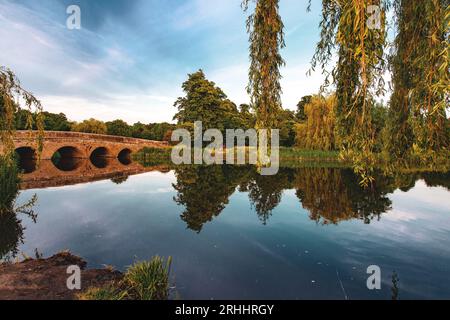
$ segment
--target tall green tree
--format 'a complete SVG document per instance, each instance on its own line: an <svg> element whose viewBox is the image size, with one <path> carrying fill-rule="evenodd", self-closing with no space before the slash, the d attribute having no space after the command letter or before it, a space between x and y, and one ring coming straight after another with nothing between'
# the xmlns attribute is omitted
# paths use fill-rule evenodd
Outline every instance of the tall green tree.
<svg viewBox="0 0 450 320"><path fill-rule="evenodd" d="M186 96L178 98L174 105L178 108L178 112L173 119L178 121L178 125L191 124L197 121L202 121L204 130L211 128L215 128L222 131L239 126L239 113L236 105L228 99L226 95L214 82L207 80L204 71L200 70L196 72L188 75L188 80L181 85Z"/></svg>
<svg viewBox="0 0 450 320"><path fill-rule="evenodd" d="M133 132L132 133L132 128L124 121L120 119L105 123L107 128L107 134L110 135L126 137L131 137Z"/></svg>
<svg viewBox="0 0 450 320"><path fill-rule="evenodd" d="M89 133L98 134L106 134L107 132L107 127L105 123L99 120L98 120L91 118L80 123L76 123L72 126L71 130L77 132Z"/></svg>
<svg viewBox="0 0 450 320"><path fill-rule="evenodd" d="M256 5L254 12L248 17L247 24L247 30L249 34L250 52L249 84L247 88L251 98L251 103L256 111L256 128L277 128L277 114L282 110L281 95L282 91L280 83L281 76L280 69L285 63L279 51L285 46L283 29L284 27L282 20L279 14L279 0L253 0ZM244 0L241 4L246 12L249 7L250 0Z"/></svg>
<svg viewBox="0 0 450 320"><path fill-rule="evenodd" d="M297 106L296 117L298 121L305 121L307 118L305 111L305 106L311 102L312 97L311 95L307 95L307 96L302 97L300 101L298 102Z"/></svg>

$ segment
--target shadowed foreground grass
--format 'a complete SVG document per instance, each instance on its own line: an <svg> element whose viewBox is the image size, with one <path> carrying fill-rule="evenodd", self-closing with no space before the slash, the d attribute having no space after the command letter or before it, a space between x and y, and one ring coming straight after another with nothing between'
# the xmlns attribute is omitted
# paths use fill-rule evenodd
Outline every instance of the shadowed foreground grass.
<svg viewBox="0 0 450 320"><path fill-rule="evenodd" d="M158 256L154 256L150 261L138 262L128 268L122 280L118 283L101 288L91 288L77 297L81 300L166 300L169 298L170 274L172 259L170 256L167 260Z"/></svg>

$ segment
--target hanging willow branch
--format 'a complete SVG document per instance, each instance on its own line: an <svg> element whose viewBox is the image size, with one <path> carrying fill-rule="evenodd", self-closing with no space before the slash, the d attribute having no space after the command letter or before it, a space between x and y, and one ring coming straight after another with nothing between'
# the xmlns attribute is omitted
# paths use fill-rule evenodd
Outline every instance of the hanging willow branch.
<svg viewBox="0 0 450 320"><path fill-rule="evenodd" d="M249 83L247 90L251 98L251 103L256 111L257 119L256 128L275 128L277 125L276 121L277 115L282 108L281 97L282 91L280 81L282 77L279 70L285 63L281 56L280 51L285 45L283 32L284 26L279 13L279 0L254 0L256 7L254 12L247 18L247 30L249 34L250 48L250 57L251 63L249 71ZM243 0L242 5L244 12L248 10L250 0Z"/></svg>
<svg viewBox="0 0 450 320"><path fill-rule="evenodd" d="M388 7L388 0L323 0L322 5L321 37L312 60L312 71L319 66L326 77L324 87L331 85L336 86L337 107L336 105L337 133L342 152L341 156L352 159L355 171L362 175L362 184L368 184L372 179L370 174L373 170L374 160L373 152L374 142L374 131L371 124L371 113L375 97L383 95L385 86L383 75L386 68L385 58L386 36L386 11ZM377 6L380 10L379 28L371 27L368 21L371 16L368 6ZM333 59L335 52L338 56L338 60L335 66L329 71L327 67Z"/></svg>
<svg viewBox="0 0 450 320"><path fill-rule="evenodd" d="M420 1L394 0L397 34L395 39L394 50L390 59L393 76L393 92L390 104L390 117L387 150L392 160L399 161L407 161L411 155L417 154L423 160L434 160L438 156L448 157L448 152L450 141L449 133L450 127L447 115L449 103L449 60L450 8L448 0L432 0Z"/></svg>
<svg viewBox="0 0 450 320"><path fill-rule="evenodd" d="M41 103L29 92L21 87L20 82L13 72L7 68L0 66L0 140L3 147L3 152L9 159L13 159L15 149L14 144L13 137L15 130L15 116L21 102L30 112L27 119L27 129L32 130L34 122L38 131L37 140L37 147L38 153L40 156L43 145L43 119ZM35 115L35 120L33 120L33 112Z"/></svg>

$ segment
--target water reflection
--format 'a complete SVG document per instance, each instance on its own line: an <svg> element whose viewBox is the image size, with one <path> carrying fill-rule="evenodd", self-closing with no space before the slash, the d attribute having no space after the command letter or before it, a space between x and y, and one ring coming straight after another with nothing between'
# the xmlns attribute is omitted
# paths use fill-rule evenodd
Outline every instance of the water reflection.
<svg viewBox="0 0 450 320"><path fill-rule="evenodd" d="M24 243L24 228L20 219L19 216L23 215L31 218L35 224L37 217L33 209L38 197L34 194L29 201L21 205L17 205L16 200L19 195L18 176L18 171L14 164L7 161L3 158L0 157L0 185L1 189L0 200L0 261L9 261L15 258L19 251L18 249L20 245Z"/></svg>
<svg viewBox="0 0 450 320"><path fill-rule="evenodd" d="M29 189L53 187L63 186L109 179L118 184L123 183L127 180L128 176L156 170L167 171L167 165L163 165L151 167L145 167L138 163L132 161L128 164L124 164L115 158L97 157L91 157L90 159L70 158L61 158L41 161L38 168L32 172L22 174L21 189Z"/></svg>
<svg viewBox="0 0 450 320"><path fill-rule="evenodd" d="M310 219L320 224L334 224L353 219L358 219L367 224L374 220L379 220L382 215L390 211L392 203L388 196L398 189L406 192L414 186L417 180L423 178L428 184L433 186L448 185L448 181L439 174L422 174L414 173L391 176L376 175L376 181L370 189L361 187L356 176L351 169L331 168L312 168L282 169L276 176L260 176L253 167L219 166L187 166L174 169L177 181L173 186L178 193L174 199L176 203L183 206L184 211L180 218L186 222L188 228L199 233L206 222L210 222L221 213L229 202L230 197L235 191L237 187L240 192L247 192L250 201L259 218L264 225L268 223L273 211L280 203L285 190L293 189L303 208L308 211Z"/></svg>
<svg viewBox="0 0 450 320"><path fill-rule="evenodd" d="M107 167L109 159L107 157L99 156L91 156L90 158L90 162L97 168L102 169Z"/></svg>
<svg viewBox="0 0 450 320"><path fill-rule="evenodd" d="M27 175L48 185L54 182L71 184L77 181L81 185L22 192L23 202L36 192L39 196L41 215L37 224L33 225L24 219L26 243L18 249L32 256L36 246L47 256L68 248L84 257L93 268L108 264L122 271L137 257L144 260L156 254L174 257L174 272L181 297L188 299L343 299L343 287L349 299L444 298L449 296L448 275L444 267L450 264L448 191L438 188L428 188L425 184L442 185L449 181L439 176L420 173L397 174L390 176L380 175L372 189L362 189L351 169L333 168L284 168L275 176L262 177L250 166L182 166L171 169L160 167L139 168L136 163L124 167L117 159L117 168L111 171L112 162L104 169L98 169L88 161L77 171L65 174L58 170ZM382 291L367 291L367 267L374 263L382 268ZM97 183L84 183L86 177L104 180ZM159 171L132 176L133 168L138 172ZM55 205L55 198L65 209ZM409 190L406 194L398 189Z"/></svg>
<svg viewBox="0 0 450 320"><path fill-rule="evenodd" d="M353 219L360 219L369 224L374 219L380 219L382 213L388 212L391 208L391 200L386 196L397 188L387 183L388 179L380 177L376 177L376 182L369 188L362 188L352 170L344 169L321 168L309 169L305 168L297 171L295 175L295 184L296 194L302 204L303 208L307 209L311 219L319 223L326 224L336 224L342 221Z"/></svg>
<svg viewBox="0 0 450 320"><path fill-rule="evenodd" d="M64 172L69 172L74 171L80 167L83 162L83 159L79 158L67 158L63 157L65 158L60 158L52 159L52 161L55 167L60 170Z"/></svg>
<svg viewBox="0 0 450 320"><path fill-rule="evenodd" d="M173 199L176 203L185 207L185 212L181 215L181 219L186 222L189 229L200 232L205 223L213 220L213 218L219 215L228 203L230 197L235 191L237 186L245 181L252 169L245 167L219 166L187 166L175 169L175 174L178 182L172 186L177 192L177 196Z"/></svg>

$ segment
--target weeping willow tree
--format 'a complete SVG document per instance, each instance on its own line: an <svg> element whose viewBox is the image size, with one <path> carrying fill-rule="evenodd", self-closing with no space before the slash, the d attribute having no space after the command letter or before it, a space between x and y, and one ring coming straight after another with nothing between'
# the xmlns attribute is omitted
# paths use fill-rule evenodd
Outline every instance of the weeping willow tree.
<svg viewBox="0 0 450 320"><path fill-rule="evenodd" d="M409 93L413 88L412 78L414 73L413 65L415 50L414 51L415 43L411 42L412 38L408 37L408 33L414 33L417 29L411 27L408 22L414 20L415 13L411 5L406 5L412 1L399 0L395 2L394 6L396 21L397 36L394 42L394 51L390 58L390 67L392 74L392 84L393 92L390 101L388 124L388 138L386 142L386 149L389 159L395 161L404 161L408 158L414 139L410 121L411 109L411 103Z"/></svg>
<svg viewBox="0 0 450 320"><path fill-rule="evenodd" d="M385 85L383 78L383 74L386 68L385 50L386 44L386 17L385 13L388 6L387 0L323 0L322 5L321 37L312 60L312 70L319 66L326 75L325 86L332 85L336 86L336 131L342 157L352 160L354 164L354 169L362 178L361 184L367 185L371 182L375 159L373 152L375 141L375 131L372 125L371 116L371 110L375 103L375 98L383 94ZM337 51L337 64L330 71L326 69Z"/></svg>
<svg viewBox="0 0 450 320"><path fill-rule="evenodd" d="M390 105L391 119L389 139L387 146L389 152L395 160L405 160L412 154L419 155L421 160L432 161L441 156L448 157L450 139L449 122L446 112L449 105L449 58L450 10L450 1L443 0L410 1L404 0L395 0L394 4L397 20L397 28L398 32L395 41L395 50L391 59L393 78L393 93Z"/></svg>
<svg viewBox="0 0 450 320"><path fill-rule="evenodd" d="M310 102L304 106L304 112L307 120L296 125L296 146L308 150L324 150L328 151L335 150L335 134L334 130L335 124L335 102L336 100L334 95L326 97L316 95L311 97Z"/></svg>
<svg viewBox="0 0 450 320"><path fill-rule="evenodd" d="M252 0L256 3L255 11L248 17L247 24L247 30L249 34L250 52L249 84L247 90L251 98L251 103L256 112L256 129L277 128L277 114L282 110L281 95L282 91L280 83L281 77L280 69L285 63L279 51L285 46L283 30L284 26L279 13L279 0ZM249 6L250 0L243 0L242 5L243 9L247 12Z"/></svg>
<svg viewBox="0 0 450 320"><path fill-rule="evenodd" d="M34 121L39 133L37 136L37 146L38 154L41 154L43 143L43 117L41 104L31 93L24 89L22 87L19 80L13 72L7 68L0 66L0 140L5 158L11 160L14 158L14 150L15 152L13 137L15 129L15 116L21 103L23 103L29 111L27 122L27 128L32 130ZM35 115L35 121L33 118L33 112Z"/></svg>

